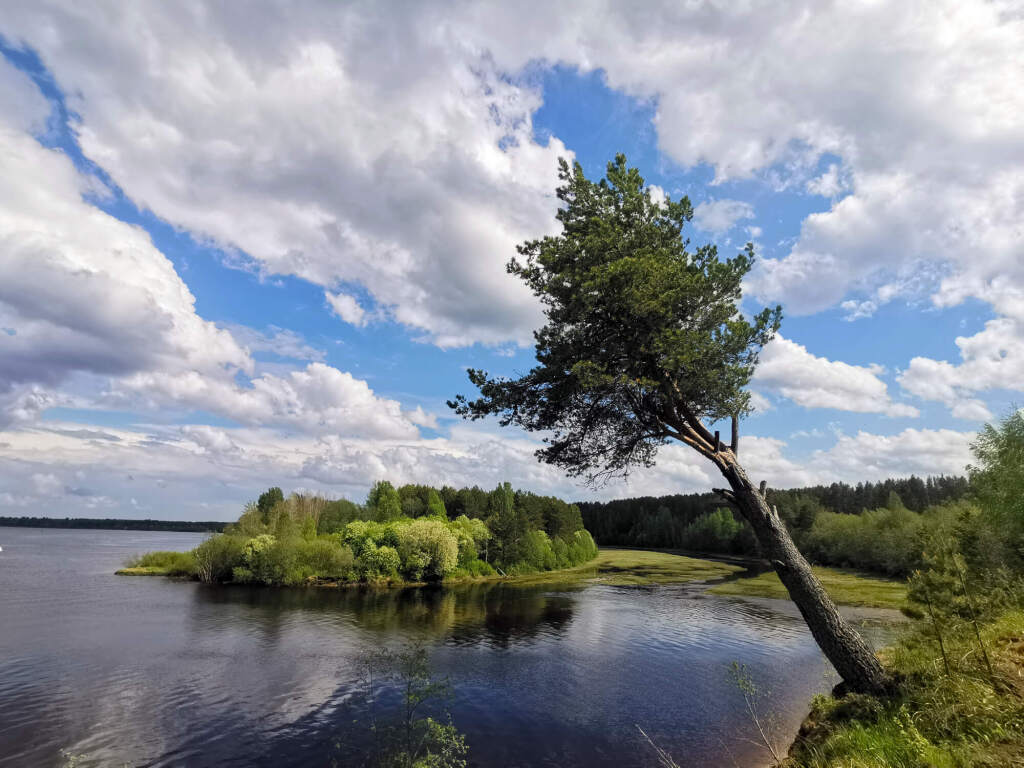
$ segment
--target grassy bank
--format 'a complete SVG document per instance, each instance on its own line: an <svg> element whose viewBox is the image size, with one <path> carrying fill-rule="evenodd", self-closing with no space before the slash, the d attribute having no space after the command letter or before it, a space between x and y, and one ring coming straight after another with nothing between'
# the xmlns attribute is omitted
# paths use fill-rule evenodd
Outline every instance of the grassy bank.
<svg viewBox="0 0 1024 768"><path fill-rule="evenodd" d="M154 551L131 559L123 568L116 571L117 575L168 576L175 577L191 577L195 571L195 558L191 552L164 551Z"/></svg>
<svg viewBox="0 0 1024 768"><path fill-rule="evenodd" d="M899 609L905 604L907 592L904 582L889 580L830 568L814 567L814 571L833 600L840 604L855 606ZM786 599L790 596L774 571L769 571L755 577L739 579L712 587L709 592L716 594Z"/></svg>
<svg viewBox="0 0 1024 768"><path fill-rule="evenodd" d="M618 586L631 586L681 583L710 580L724 577L743 570L743 566L655 551L607 548L600 549L595 559L575 568L517 577L516 583L550 583L565 584L578 583L594 583Z"/></svg>
<svg viewBox="0 0 1024 768"><path fill-rule="evenodd" d="M885 701L866 696L849 695L840 699L817 697L784 766L791 768L913 768L1007 767L1024 765L1024 612L1016 609L981 627L981 644L967 623L945 634L946 663L929 625L921 621L899 643L881 653L887 667L900 682L897 694ZM991 672L981 652L983 646L989 659Z"/></svg>

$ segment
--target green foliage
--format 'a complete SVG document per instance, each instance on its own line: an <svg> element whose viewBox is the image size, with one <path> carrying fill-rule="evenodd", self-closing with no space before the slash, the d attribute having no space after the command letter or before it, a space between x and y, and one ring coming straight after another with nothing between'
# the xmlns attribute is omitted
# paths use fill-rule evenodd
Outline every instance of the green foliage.
<svg viewBox="0 0 1024 768"><path fill-rule="evenodd" d="M321 534L330 534L339 532L349 523L365 516L364 510L358 505L346 499L339 499L327 502L320 517L317 532Z"/></svg>
<svg viewBox="0 0 1024 768"><path fill-rule="evenodd" d="M296 548L296 558L298 566L307 574L307 578L311 577L342 581L351 581L355 575L354 558L352 551L347 545L341 544L332 538L319 538L312 540L298 542Z"/></svg>
<svg viewBox="0 0 1024 768"><path fill-rule="evenodd" d="M853 768L920 768L1019 765L1024 759L1024 703L1019 682L1022 672L1019 639L1024 631L1024 613L1010 610L982 626L980 635L991 654L991 674L978 650L978 641L969 623L950 628L945 637L949 665L945 667L938 653L932 629L927 622L918 622L886 655L886 661L902 682L895 694L887 699L853 695L838 699L816 697L804 732L784 765L794 768L822 768L838 766Z"/></svg>
<svg viewBox="0 0 1024 768"><path fill-rule="evenodd" d="M376 521L385 522L399 518L402 514L402 503L398 492L389 481L379 481L373 485L368 496L366 505Z"/></svg>
<svg viewBox="0 0 1024 768"><path fill-rule="evenodd" d="M696 419L714 420L742 415L749 410L749 394L743 390L754 370L760 348L772 338L781 321L781 308L766 309L748 321L739 311L742 280L754 264L753 245L731 259L720 260L715 245L701 246L691 253L682 232L694 214L689 199L657 201L636 169L628 168L625 157L618 154L599 183L587 179L580 164L560 161L558 197L565 205L556 213L563 229L559 235L522 243L507 270L522 279L544 305L547 324L535 333L538 366L519 379L491 378L481 370L469 370L469 377L482 396L472 401L460 395L448 404L460 415L474 419L497 414L502 425L515 424L529 431L554 431L537 457L576 476L596 477L627 472L632 465L651 465L657 449L674 431L673 424Z"/></svg>
<svg viewBox="0 0 1024 768"><path fill-rule="evenodd" d="M734 551L734 543L741 535L745 528L744 524L737 520L729 509L719 508L694 520L683 531L684 548L698 551L719 552L729 552Z"/></svg>
<svg viewBox="0 0 1024 768"><path fill-rule="evenodd" d="M1015 410L997 425L986 424L971 447L977 463L968 468L972 490L983 512L985 527L998 535L981 537L981 541L975 542L974 553L977 557L984 557L990 567L1004 565L1019 572L1024 571L1024 411Z"/></svg>
<svg viewBox="0 0 1024 768"><path fill-rule="evenodd" d="M285 498L279 489L269 489L258 501L247 504L238 520L192 553L151 553L146 561L161 562L173 556L183 563L174 573L193 573L204 581L286 585L314 584L319 581L350 582L440 581L454 577L477 578L496 574L495 565L505 573L529 572L576 565L597 556L592 538L583 530L579 508L554 498L515 492L507 482L488 495L478 488L457 490L408 485L397 490L385 480L374 485L365 509L344 500L332 502L315 495L293 493ZM476 511L488 519L461 513L450 521L443 496L450 500L452 509ZM423 516L413 519L401 515L401 505L422 510ZM165 573L154 567L132 569L133 573Z"/></svg>
<svg viewBox="0 0 1024 768"><path fill-rule="evenodd" d="M256 503L257 509L262 519L263 523L268 523L271 510L278 504L284 501L284 496L282 490L278 487L272 487L260 495Z"/></svg>
<svg viewBox="0 0 1024 768"><path fill-rule="evenodd" d="M465 768L467 749L464 737L455 727L446 709L438 720L426 713L426 709L447 702L451 697L451 687L447 680L436 679L431 674L427 652L421 644L412 644L398 651L382 648L365 658L369 697L374 698L380 685L389 685L401 691L401 710L389 721L378 721L375 714L371 726L375 734L373 764L382 768Z"/></svg>
<svg viewBox="0 0 1024 768"><path fill-rule="evenodd" d="M207 583L215 583L230 580L235 567L242 565L245 544L245 540L235 536L224 534L217 534L205 540L193 552L196 563L196 574L200 581Z"/></svg>
<svg viewBox="0 0 1024 768"><path fill-rule="evenodd" d="M434 581L440 580L456 569L458 562L459 547L457 538L446 523L431 519L418 519L397 526L398 550L401 560L402 573L408 580L417 581L423 580Z"/></svg>
<svg viewBox="0 0 1024 768"><path fill-rule="evenodd" d="M402 565L401 559L396 549L387 545L378 546L372 541L367 541L358 557L357 566L363 578L369 581L375 581L383 579L392 579L396 577Z"/></svg>
<svg viewBox="0 0 1024 768"><path fill-rule="evenodd" d="M843 483L786 490L768 488L767 495L769 503L775 506L795 539L801 543L820 512L840 513L848 517L861 514L865 510L886 508L891 495L896 494L907 509L918 512L964 499L968 491L967 478L941 476L922 479L913 477L852 485ZM687 528L696 519L721 507L721 498L714 494L704 493L622 499L606 502L583 502L579 504L583 524L602 545L686 549L694 548L688 539ZM743 531L728 544L720 548L702 547L702 551L730 554L757 555L757 547L754 535L745 521L739 520ZM978 543L978 550L994 551L987 541ZM818 559L822 564L840 565L842 560Z"/></svg>
<svg viewBox="0 0 1024 768"><path fill-rule="evenodd" d="M436 490L430 488L427 501L427 514L433 516L447 517L447 512L444 504Z"/></svg>

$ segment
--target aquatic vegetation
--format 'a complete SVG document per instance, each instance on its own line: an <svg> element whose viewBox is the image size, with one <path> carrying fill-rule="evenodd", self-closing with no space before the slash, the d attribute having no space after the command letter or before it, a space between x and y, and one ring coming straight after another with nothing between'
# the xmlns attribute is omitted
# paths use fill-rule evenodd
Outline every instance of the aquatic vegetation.
<svg viewBox="0 0 1024 768"><path fill-rule="evenodd" d="M907 588L905 582L886 579L828 568L814 567L814 571L828 593L836 603L848 605L881 608L899 609L906 604ZM774 571L768 571L754 577L744 578L713 586L709 591L715 594L788 599L788 592Z"/></svg>

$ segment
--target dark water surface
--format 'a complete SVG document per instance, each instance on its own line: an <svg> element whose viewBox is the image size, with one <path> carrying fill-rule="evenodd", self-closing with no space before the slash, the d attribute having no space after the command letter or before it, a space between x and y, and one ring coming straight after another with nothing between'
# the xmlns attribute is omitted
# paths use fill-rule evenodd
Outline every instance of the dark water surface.
<svg viewBox="0 0 1024 768"><path fill-rule="evenodd" d="M792 606L779 600L754 602L707 596L696 586L657 587L520 588L499 584L444 590L354 590L212 587L151 577L117 577L112 572L131 555L154 549L189 549L203 539L200 534L0 528L0 766L56 766L66 764L61 750L80 757L77 766L290 766L355 765L369 734L360 654L419 638L428 644L433 672L449 678L454 689L451 714L469 742L471 766L651 766L657 760L636 729L639 725L683 766L744 766L764 761L739 693L729 681L728 666L735 659L747 664L758 684L772 692L763 706L779 714L781 740L792 737L813 693L826 690L836 680Z"/></svg>

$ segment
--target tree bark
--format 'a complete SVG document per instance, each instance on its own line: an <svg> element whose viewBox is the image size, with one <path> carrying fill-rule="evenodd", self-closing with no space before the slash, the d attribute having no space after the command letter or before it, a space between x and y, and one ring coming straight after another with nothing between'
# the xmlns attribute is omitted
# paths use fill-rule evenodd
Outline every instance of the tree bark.
<svg viewBox="0 0 1024 768"><path fill-rule="evenodd" d="M863 693L882 694L890 687L890 680L880 662L859 634L843 618L791 538L783 522L753 485L733 455L719 454L716 463L732 489L731 498L753 529L763 553L769 560L807 624L816 642L850 690Z"/></svg>

